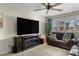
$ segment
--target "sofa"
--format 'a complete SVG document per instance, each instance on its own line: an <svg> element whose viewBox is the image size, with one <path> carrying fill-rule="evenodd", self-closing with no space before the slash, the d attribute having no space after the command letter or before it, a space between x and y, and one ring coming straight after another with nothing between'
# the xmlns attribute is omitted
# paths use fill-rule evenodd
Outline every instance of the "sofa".
<svg viewBox="0 0 79 59"><path fill-rule="evenodd" d="M73 45L73 41L70 40L75 38L74 33L62 33L62 32L53 32L52 34L55 34L55 36L52 36L50 37L50 35L48 36L47 43L49 45L57 47L64 48L64 49L70 50ZM68 35L68 34L72 34L70 35L70 39L66 41L63 40L63 36L64 36L64 34L67 34ZM53 38L51 39L51 37L55 37L53 41ZM55 36L56 36L56 37Z"/></svg>

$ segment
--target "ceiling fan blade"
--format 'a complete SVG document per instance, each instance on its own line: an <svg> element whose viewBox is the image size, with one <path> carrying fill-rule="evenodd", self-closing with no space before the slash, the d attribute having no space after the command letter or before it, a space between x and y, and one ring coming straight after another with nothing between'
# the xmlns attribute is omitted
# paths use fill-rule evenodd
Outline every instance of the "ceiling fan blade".
<svg viewBox="0 0 79 59"><path fill-rule="evenodd" d="M61 11L63 10L61 9L56 9L52 8L52 10Z"/></svg>
<svg viewBox="0 0 79 59"><path fill-rule="evenodd" d="M41 4L44 5L47 9L47 5L44 3Z"/></svg>
<svg viewBox="0 0 79 59"><path fill-rule="evenodd" d="M63 3L56 3L51 7L54 7L62 4Z"/></svg>
<svg viewBox="0 0 79 59"><path fill-rule="evenodd" d="M46 8L42 9L37 9L33 11L45 10Z"/></svg>
<svg viewBox="0 0 79 59"><path fill-rule="evenodd" d="M47 9L46 14L48 14L48 10Z"/></svg>

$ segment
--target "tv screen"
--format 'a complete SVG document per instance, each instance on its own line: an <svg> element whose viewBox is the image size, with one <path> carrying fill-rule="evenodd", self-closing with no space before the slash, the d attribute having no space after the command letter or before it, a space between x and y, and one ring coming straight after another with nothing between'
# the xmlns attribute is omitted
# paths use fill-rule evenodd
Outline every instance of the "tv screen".
<svg viewBox="0 0 79 59"><path fill-rule="evenodd" d="M39 33L39 21L32 20L28 19L20 18L18 16L17 21L17 35L27 34L38 33Z"/></svg>

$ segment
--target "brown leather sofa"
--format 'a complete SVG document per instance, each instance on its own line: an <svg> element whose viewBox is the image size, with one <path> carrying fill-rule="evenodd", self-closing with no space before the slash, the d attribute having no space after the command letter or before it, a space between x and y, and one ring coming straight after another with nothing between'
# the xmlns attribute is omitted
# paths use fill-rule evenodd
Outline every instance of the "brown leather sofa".
<svg viewBox="0 0 79 59"><path fill-rule="evenodd" d="M71 37L70 40L67 43L56 41L55 40L52 41L52 40L50 40L50 38L48 36L47 43L48 45L55 46L55 47L60 47L60 48L68 49L69 50L70 50L73 44L73 42L71 41L71 39L76 38L74 37L74 33L69 33L69 34L71 34ZM56 34L56 37L58 40L62 40L63 39L63 36L65 33L60 33L60 32L53 32L52 34ZM68 34L68 33L67 34ZM49 36L50 36L50 35Z"/></svg>

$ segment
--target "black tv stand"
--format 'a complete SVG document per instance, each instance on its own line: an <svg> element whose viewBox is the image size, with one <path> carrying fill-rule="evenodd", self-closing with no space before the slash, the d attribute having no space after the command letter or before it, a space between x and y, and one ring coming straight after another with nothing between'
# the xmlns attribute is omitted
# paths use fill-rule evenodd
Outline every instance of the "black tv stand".
<svg viewBox="0 0 79 59"><path fill-rule="evenodd" d="M43 44L43 39L40 38L39 35L30 35L26 36L14 37L14 46L12 48L12 52L15 53L23 51L27 49L35 46L41 44Z"/></svg>

